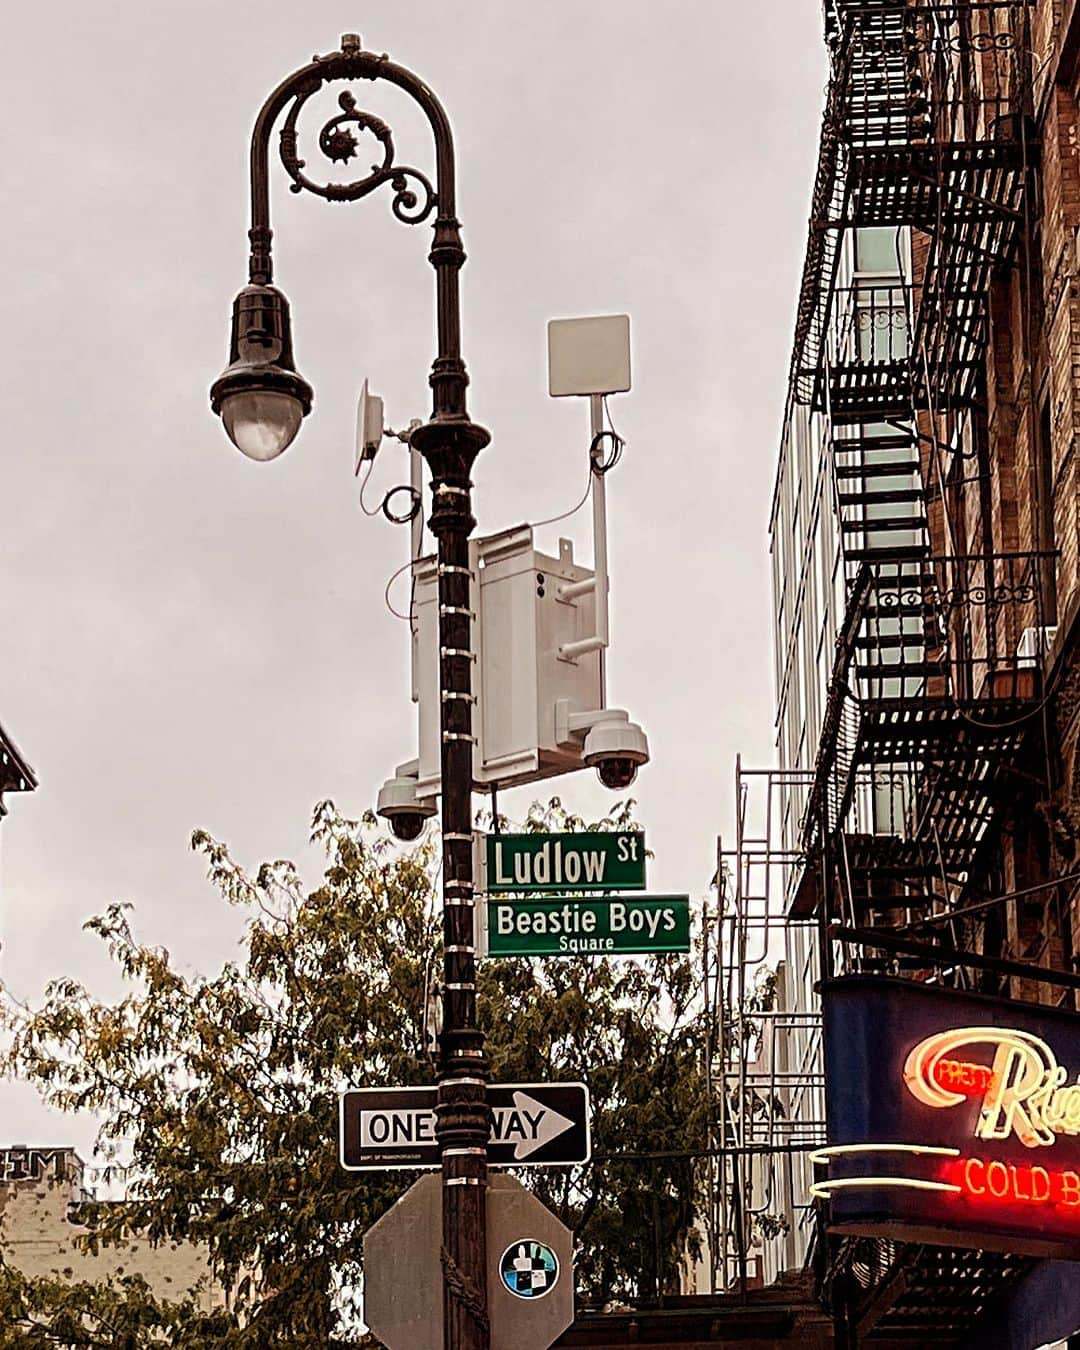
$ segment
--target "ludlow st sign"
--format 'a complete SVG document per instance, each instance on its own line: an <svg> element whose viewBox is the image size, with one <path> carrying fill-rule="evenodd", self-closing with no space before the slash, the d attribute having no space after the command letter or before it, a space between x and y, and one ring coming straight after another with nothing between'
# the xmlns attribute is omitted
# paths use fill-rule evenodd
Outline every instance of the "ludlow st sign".
<svg viewBox="0 0 1080 1350"><path fill-rule="evenodd" d="M588 1088L582 1083L488 1085L488 1102L492 1109L492 1128L487 1157L491 1164L534 1167L571 1165L588 1161L591 1155ZM347 1170L385 1170L439 1167L440 1160L435 1131L436 1086L425 1087L362 1089L342 1092L339 1112L341 1163Z"/></svg>
<svg viewBox="0 0 1080 1350"><path fill-rule="evenodd" d="M587 832L556 834L491 834L487 836L487 886L490 893L519 891L546 892L601 890L615 891L645 889L645 837L641 832L604 833Z"/></svg>
<svg viewBox="0 0 1080 1350"><path fill-rule="evenodd" d="M811 1190L828 1201L834 1230L1051 1255L1080 1256L1080 1016L1057 1009L930 988L914 982L854 977L831 982L824 988L828 1146L811 1157L829 1169Z"/></svg>
<svg viewBox="0 0 1080 1350"><path fill-rule="evenodd" d="M566 955L610 956L686 952L690 946L689 897L636 895L646 884L645 834L636 831L551 834L488 834L484 856L488 902L484 954L496 957L544 957Z"/></svg>

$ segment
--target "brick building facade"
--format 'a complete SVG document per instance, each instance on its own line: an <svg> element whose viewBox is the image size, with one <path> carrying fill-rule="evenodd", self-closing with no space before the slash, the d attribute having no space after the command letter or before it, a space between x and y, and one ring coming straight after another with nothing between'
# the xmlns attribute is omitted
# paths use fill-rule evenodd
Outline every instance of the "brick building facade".
<svg viewBox="0 0 1080 1350"><path fill-rule="evenodd" d="M780 987L793 1031L784 1062L803 1066L804 1082L778 1090L776 1114L788 1122L800 1112L824 1133L820 983L851 975L899 979L1076 1011L1080 1006L1080 358L1080 5L1069 0L825 0L824 23L830 71L772 516L778 743L776 842L786 949ZM940 1343L1030 1350L1080 1329L1080 1266L1002 1250L832 1235L809 1153L793 1147L780 1165L764 1159L752 1185L776 1198L787 1222L763 1255L768 1275L809 1260L843 1345ZM738 852L737 877L750 872L750 855Z"/></svg>

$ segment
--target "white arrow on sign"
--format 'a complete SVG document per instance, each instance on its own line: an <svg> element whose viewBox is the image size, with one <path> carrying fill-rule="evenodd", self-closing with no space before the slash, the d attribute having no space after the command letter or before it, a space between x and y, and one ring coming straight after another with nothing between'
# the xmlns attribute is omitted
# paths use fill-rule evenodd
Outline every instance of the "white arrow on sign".
<svg viewBox="0 0 1080 1350"><path fill-rule="evenodd" d="M492 1138L498 1142L508 1142L517 1137L514 1156L517 1161L527 1158L575 1125L574 1121L520 1091L514 1091L513 1096L514 1107L494 1108Z"/></svg>

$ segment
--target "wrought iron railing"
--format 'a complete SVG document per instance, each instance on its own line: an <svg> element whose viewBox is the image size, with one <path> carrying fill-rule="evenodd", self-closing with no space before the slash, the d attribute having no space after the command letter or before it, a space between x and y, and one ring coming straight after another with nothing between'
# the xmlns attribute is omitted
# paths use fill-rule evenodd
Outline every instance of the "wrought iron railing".
<svg viewBox="0 0 1080 1350"><path fill-rule="evenodd" d="M824 364L836 293L840 230L866 225L918 226L934 239L931 271L947 272L942 289L956 289L954 259L1004 261L1017 229L1027 166L1035 155L1034 129L1028 117L1032 71L1028 0L967 0L943 4L933 0L826 0L825 17L832 64L792 360L792 389L797 400L825 407ZM948 332L948 315L935 300L920 324L919 346L932 373L934 405L956 406L973 395L969 369L960 370L961 387L953 389L949 364L955 336ZM971 315L961 318L964 331L972 327ZM984 290L982 273L975 290Z"/></svg>
<svg viewBox="0 0 1080 1350"><path fill-rule="evenodd" d="M854 821L854 829L896 835L942 825L929 819L944 797L959 803L965 787L982 792L994 770L994 745L1016 740L1026 716L1043 698L1042 668L1052 632L1047 598L1055 554L1031 552L982 555L956 555L911 562L865 562L859 568L838 642L803 838L808 853L820 844L822 837ZM961 859L967 832L985 829L985 808L970 796L967 821L960 820L945 841Z"/></svg>
<svg viewBox="0 0 1080 1350"><path fill-rule="evenodd" d="M903 284L862 284L837 289L835 297L833 335L827 360L827 406L835 421L872 421L887 416L909 416L912 403L910 364L910 340L911 288Z"/></svg>
<svg viewBox="0 0 1080 1350"><path fill-rule="evenodd" d="M1028 552L935 557L931 565L869 563L871 583L855 654L855 671L862 698L945 697L964 703L980 700L1029 699L1036 696L1039 664L1031 655L1043 640L1049 617L1045 597L1054 564L1054 554Z"/></svg>

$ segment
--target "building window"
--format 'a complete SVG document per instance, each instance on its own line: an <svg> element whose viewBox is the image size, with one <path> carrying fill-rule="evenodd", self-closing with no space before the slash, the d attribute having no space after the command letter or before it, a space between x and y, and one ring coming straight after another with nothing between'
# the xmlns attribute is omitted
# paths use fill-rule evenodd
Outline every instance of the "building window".
<svg viewBox="0 0 1080 1350"><path fill-rule="evenodd" d="M902 270L899 237L899 231L892 227L866 227L855 230L855 270L860 273L867 272L899 276Z"/></svg>

